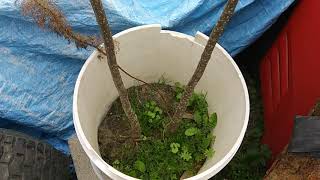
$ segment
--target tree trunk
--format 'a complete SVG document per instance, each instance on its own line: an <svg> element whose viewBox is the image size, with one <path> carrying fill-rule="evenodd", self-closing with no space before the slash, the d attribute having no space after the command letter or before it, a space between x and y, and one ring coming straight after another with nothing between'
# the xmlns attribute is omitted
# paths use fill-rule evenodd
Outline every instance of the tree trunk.
<svg viewBox="0 0 320 180"><path fill-rule="evenodd" d="M122 80L121 76L116 59L116 57L114 47L114 42L112 36L112 34L109 27L106 15L104 11L103 6L101 0L90 0L92 8L93 8L96 18L97 21L100 27L100 29L104 42L108 65L113 79L113 81L118 91L122 106L131 126L132 136L134 138L138 138L141 134L141 130L139 122L137 117L133 110L132 110L127 91Z"/></svg>
<svg viewBox="0 0 320 180"><path fill-rule="evenodd" d="M188 102L190 98L191 97L195 87L201 78L211 57L211 55L217 42L219 38L222 34L226 25L230 20L234 12L236 6L238 2L238 0L228 0L227 4L220 18L211 33L209 39L201 56L201 58L195 71L188 83L183 94L181 99L176 108L175 111L173 118L170 123L167 129L171 132L175 132L176 130L179 126L182 120L182 117L185 112L187 108Z"/></svg>

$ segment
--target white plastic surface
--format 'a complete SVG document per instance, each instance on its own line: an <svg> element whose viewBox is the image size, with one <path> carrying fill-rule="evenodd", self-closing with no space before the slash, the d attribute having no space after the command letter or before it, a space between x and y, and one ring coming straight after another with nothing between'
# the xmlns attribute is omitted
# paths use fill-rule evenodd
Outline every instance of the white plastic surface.
<svg viewBox="0 0 320 180"><path fill-rule="evenodd" d="M207 92L207 99L210 112L216 111L218 115L218 123L216 128L213 133L217 136L213 147L216 152L213 158L207 160L197 175L187 179L192 180L207 179L213 176L221 170L232 158L238 149L244 136L248 122L249 114L249 99L246 85L243 77L239 69L230 56L221 46L217 45L213 53L204 75L195 90ZM119 43L119 50L117 54L117 58L119 65L135 76L149 82L155 82L163 75L173 81L177 81L186 84L194 71L208 37L200 33L193 37L176 32L161 30L160 25L150 25L132 28L114 35L114 39ZM83 148L90 159L93 167L98 175L103 180L107 175L113 179L135 179L124 174L118 171L104 161L100 156L97 139L97 131L100 123L110 105L116 98L118 94L112 80L111 75L108 69L106 60L99 60L97 57L98 53L96 50L88 59L84 65L80 73L75 87L73 104L74 124L78 138ZM123 74L122 75L126 87L137 85L136 81Z"/></svg>

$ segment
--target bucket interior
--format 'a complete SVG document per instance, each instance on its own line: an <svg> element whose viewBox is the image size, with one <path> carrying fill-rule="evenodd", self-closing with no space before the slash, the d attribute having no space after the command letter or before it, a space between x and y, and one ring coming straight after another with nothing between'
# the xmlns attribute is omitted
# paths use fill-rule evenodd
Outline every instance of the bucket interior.
<svg viewBox="0 0 320 180"><path fill-rule="evenodd" d="M135 76L148 82L155 82L162 76L174 82L179 82L186 84L194 71L204 48L200 41L195 38L178 33L169 31L161 31L160 27L150 27L137 30L133 29L125 31L115 36L117 46L117 59L120 66ZM209 106L209 112L217 112L218 118L218 123L213 133L216 137L213 147L215 154L212 158L207 159L200 172L207 171L210 167L210 175L214 174L221 170L228 161L227 154L235 154L237 148L232 150L237 143L240 145L248 120L248 99L245 85L242 76L234 65L231 59L220 46L213 51L212 57L202 78L197 86L196 91L206 92ZM100 61L97 57L98 53L94 52L87 61L82 70L79 77L78 82L76 102L78 119L74 122L80 124L81 128L76 130L82 132L89 143L86 148L91 147L99 154L97 138L97 131L99 125L112 102L116 99L118 95L107 66L106 59ZM126 88L138 84L137 82L124 74L122 74ZM222 163L213 170L211 167L219 162Z"/></svg>

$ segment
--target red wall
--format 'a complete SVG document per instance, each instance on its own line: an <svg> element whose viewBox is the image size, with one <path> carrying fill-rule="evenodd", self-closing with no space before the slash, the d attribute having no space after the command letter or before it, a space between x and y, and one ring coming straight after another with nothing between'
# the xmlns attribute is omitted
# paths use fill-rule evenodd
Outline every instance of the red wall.
<svg viewBox="0 0 320 180"><path fill-rule="evenodd" d="M265 126L265 130L263 142L269 145L272 151L274 157L283 150L290 140L293 124L294 115L307 115L315 103L317 99L320 99L320 9L320 0L301 0L298 4L288 22L262 61L260 67L261 86L264 106Z"/></svg>

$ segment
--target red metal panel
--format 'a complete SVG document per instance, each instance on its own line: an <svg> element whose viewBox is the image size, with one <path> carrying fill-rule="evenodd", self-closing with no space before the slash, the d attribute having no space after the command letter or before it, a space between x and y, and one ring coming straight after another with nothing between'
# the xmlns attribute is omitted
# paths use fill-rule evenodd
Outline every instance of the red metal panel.
<svg viewBox="0 0 320 180"><path fill-rule="evenodd" d="M280 74L280 86L281 96L283 96L288 92L289 86L289 69L288 49L288 39L287 34L285 31L284 34L281 36L279 38L278 46L280 54L279 56L280 70L279 68ZM280 60L281 58L281 62Z"/></svg>
<svg viewBox="0 0 320 180"><path fill-rule="evenodd" d="M320 0L301 0L295 9L286 26L282 31L274 43L261 63L260 69L261 85L265 114L265 132L263 142L269 145L273 153L273 157L280 153L284 147L289 141L293 124L293 117L296 115L307 115L314 104L320 97L320 60L319 56L320 50Z"/></svg>
<svg viewBox="0 0 320 180"><path fill-rule="evenodd" d="M279 57L279 51L277 46L274 46L270 52L270 57L271 61L270 61L272 69L271 67L271 71L272 93L273 105L273 109L276 109L280 102L280 80Z"/></svg>

